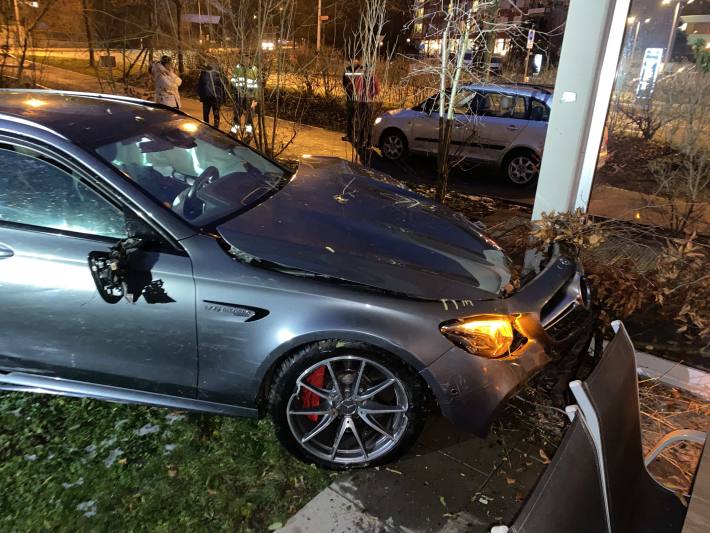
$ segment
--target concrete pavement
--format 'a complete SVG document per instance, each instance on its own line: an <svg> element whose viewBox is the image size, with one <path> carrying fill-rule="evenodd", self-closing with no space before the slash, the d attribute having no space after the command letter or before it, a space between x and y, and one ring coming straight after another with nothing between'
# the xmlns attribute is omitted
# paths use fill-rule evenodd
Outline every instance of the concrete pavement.
<svg viewBox="0 0 710 533"><path fill-rule="evenodd" d="M444 533L487 532L491 526L510 523L534 485L546 462L540 456L541 445L530 429L510 412L485 440L458 433L445 419L437 417L430 420L420 440L404 458L386 467L348 472L343 474L288 521L282 529L282 533L361 532Z"/></svg>

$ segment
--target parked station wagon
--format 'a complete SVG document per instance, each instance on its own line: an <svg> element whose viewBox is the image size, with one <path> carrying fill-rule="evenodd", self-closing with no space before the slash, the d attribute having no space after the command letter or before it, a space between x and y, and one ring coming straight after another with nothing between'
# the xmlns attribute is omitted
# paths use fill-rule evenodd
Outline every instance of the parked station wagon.
<svg viewBox="0 0 710 533"><path fill-rule="evenodd" d="M577 260L558 248L550 249L539 269L522 278L521 288L509 295L512 267L502 249L470 221L388 179L336 158L306 159L295 172L185 114L154 103L114 96L27 90L0 92L0 381L1 389L89 397L234 416L271 416L280 441L299 458L333 469L386 463L405 451L420 431L432 404L461 429L484 435L499 407L527 380L552 360L584 352L591 334L589 295Z"/></svg>
<svg viewBox="0 0 710 533"><path fill-rule="evenodd" d="M467 158L492 163L501 167L508 180L518 186L525 186L537 178L549 120L552 92L541 87L473 84L464 86L457 91L450 155L456 158ZM439 98L436 94L414 108L389 111L375 119L372 138L374 143L379 146L384 157L391 160L398 160L410 153L437 154L439 134Z"/></svg>

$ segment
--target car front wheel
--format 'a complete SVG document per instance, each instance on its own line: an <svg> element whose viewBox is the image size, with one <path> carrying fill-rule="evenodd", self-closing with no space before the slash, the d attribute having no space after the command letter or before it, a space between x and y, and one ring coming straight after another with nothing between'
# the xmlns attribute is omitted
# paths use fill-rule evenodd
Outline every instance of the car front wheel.
<svg viewBox="0 0 710 533"><path fill-rule="evenodd" d="M289 451L302 460L332 469L340 469L369 466L386 463L400 455L415 441L423 426L427 394L419 378L402 363L363 345L333 341L324 341L306 347L283 362L277 371L270 394L270 410L279 440Z"/></svg>
<svg viewBox="0 0 710 533"><path fill-rule="evenodd" d="M524 186L529 184L535 180L539 176L540 159L534 152L526 150L514 153L506 158L504 166L504 170L508 179L514 184L518 186Z"/></svg>
<svg viewBox="0 0 710 533"><path fill-rule="evenodd" d="M380 147L383 155L386 159L394 161L401 159L407 154L407 141L405 136L399 131L393 129L391 130L386 130L383 134L380 141Z"/></svg>

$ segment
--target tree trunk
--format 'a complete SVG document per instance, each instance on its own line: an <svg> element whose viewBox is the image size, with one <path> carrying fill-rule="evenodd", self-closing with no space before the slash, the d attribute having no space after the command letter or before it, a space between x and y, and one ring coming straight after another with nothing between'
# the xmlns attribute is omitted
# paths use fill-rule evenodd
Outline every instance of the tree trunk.
<svg viewBox="0 0 710 533"><path fill-rule="evenodd" d="M94 68L95 64L95 59L93 37L89 17L88 8L88 0L82 0L82 11L86 34L88 51L89 55L89 66Z"/></svg>
<svg viewBox="0 0 710 533"><path fill-rule="evenodd" d="M437 160L437 170L438 180L436 194L436 200L441 203L444 203L448 187L449 167L449 160L448 153L449 153L452 130L453 120L441 117L439 119L439 142Z"/></svg>
<svg viewBox="0 0 710 533"><path fill-rule="evenodd" d="M177 48L178 66L178 70L181 75L184 74L184 62L182 46L181 31L182 5L182 0L175 0L176 12L176 30Z"/></svg>
<svg viewBox="0 0 710 533"><path fill-rule="evenodd" d="M17 75L18 83L22 84L22 74L23 76L27 52L29 42L28 33L25 31L24 40L22 44L22 49L19 61L18 62L18 66Z"/></svg>

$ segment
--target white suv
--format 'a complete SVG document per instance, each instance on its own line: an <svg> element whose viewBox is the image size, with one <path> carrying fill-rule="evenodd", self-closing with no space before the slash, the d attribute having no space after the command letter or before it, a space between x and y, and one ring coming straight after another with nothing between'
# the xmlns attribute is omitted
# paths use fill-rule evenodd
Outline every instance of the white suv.
<svg viewBox="0 0 710 533"><path fill-rule="evenodd" d="M539 165L546 135L552 97L552 91L538 86L516 86L472 84L461 87L456 95L455 120L452 136L450 156L457 158L468 158L491 162L500 166L513 184L523 186L535 180L539 172ZM438 150L439 110L439 98L437 93L415 108L389 111L375 119L372 138L380 148L384 157L391 160L397 160L411 153L436 154Z"/></svg>

